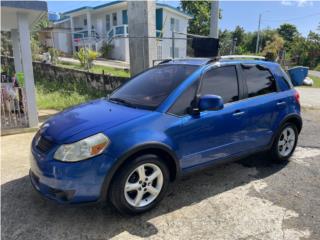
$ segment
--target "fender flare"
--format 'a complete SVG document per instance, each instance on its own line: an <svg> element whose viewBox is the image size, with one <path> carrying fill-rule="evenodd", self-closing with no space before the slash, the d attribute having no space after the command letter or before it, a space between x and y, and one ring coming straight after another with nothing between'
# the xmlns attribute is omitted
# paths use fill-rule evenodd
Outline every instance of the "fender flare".
<svg viewBox="0 0 320 240"><path fill-rule="evenodd" d="M181 172L180 163L174 151L167 145L162 143L154 142L148 142L133 147L119 157L117 159L112 167L104 179L100 194L100 196L99 200L102 201L106 201L110 185L114 176L116 173L128 158L141 151L150 149L157 150L165 151L174 161L175 166L176 170L176 178L180 178Z"/></svg>
<svg viewBox="0 0 320 240"><path fill-rule="evenodd" d="M269 145L269 148L271 148L274 142L275 137L278 135L281 128L285 123L293 120L298 122L300 125L298 129L298 133L300 133L303 125L303 123L302 119L300 115L295 113L293 113L288 115L280 122L280 123L278 128L273 135L271 141Z"/></svg>

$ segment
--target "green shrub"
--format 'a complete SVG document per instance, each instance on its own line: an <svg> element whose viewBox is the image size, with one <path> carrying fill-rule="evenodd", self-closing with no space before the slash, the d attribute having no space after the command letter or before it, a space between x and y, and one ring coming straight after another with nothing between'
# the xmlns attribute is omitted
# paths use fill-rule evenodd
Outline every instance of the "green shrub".
<svg viewBox="0 0 320 240"><path fill-rule="evenodd" d="M55 48L49 48L48 51L50 53L52 65L53 64L55 65L59 63L59 58L60 54L61 54L59 50Z"/></svg>
<svg viewBox="0 0 320 240"><path fill-rule="evenodd" d="M108 43L109 42L104 41L102 46L100 50L102 54L102 57L107 59L109 57L110 53L113 48L113 45Z"/></svg>
<svg viewBox="0 0 320 240"><path fill-rule="evenodd" d="M98 53L90 49L82 48L79 51L74 53L74 58L78 59L79 60L82 67L89 70L93 65L93 61L98 57Z"/></svg>
<svg viewBox="0 0 320 240"><path fill-rule="evenodd" d="M314 70L316 71L320 71L320 62L315 68Z"/></svg>

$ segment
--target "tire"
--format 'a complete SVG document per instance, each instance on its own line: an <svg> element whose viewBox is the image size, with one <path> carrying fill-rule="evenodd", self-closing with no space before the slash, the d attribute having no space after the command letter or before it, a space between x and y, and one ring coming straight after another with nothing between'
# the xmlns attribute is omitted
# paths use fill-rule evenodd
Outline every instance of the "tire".
<svg viewBox="0 0 320 240"><path fill-rule="evenodd" d="M148 154L140 156L125 164L116 174L111 184L109 195L110 201L117 210L124 214L134 215L145 212L155 207L164 197L168 187L170 177L168 168L161 158L152 154ZM142 201L139 201L140 197ZM145 178L143 175L144 172Z"/></svg>
<svg viewBox="0 0 320 240"><path fill-rule="evenodd" d="M290 122L288 122L281 126L275 139L274 140L271 150L271 155L272 159L276 162L281 163L288 161L289 159L292 155L296 147L298 140L298 131L296 125Z"/></svg>

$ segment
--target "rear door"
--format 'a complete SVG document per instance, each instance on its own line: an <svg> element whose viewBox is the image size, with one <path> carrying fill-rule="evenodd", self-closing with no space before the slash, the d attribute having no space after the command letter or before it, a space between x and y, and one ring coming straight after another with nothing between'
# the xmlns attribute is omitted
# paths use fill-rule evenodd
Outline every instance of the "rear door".
<svg viewBox="0 0 320 240"><path fill-rule="evenodd" d="M246 118L248 123L247 137L250 149L255 149L261 147L267 146L270 142L273 135L273 126L277 117L277 110L285 107L286 103L279 99L277 91L277 85L274 77L268 68L260 65L252 64L254 65L241 65L242 75L245 80L245 94L246 98L243 102L248 114Z"/></svg>

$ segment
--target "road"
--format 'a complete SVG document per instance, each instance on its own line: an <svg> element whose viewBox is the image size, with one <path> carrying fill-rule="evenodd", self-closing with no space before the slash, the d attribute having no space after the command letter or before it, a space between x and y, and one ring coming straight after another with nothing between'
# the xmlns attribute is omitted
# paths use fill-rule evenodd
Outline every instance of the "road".
<svg viewBox="0 0 320 240"><path fill-rule="evenodd" d="M313 76L320 77L320 71L317 71L309 70L309 73L308 71L309 75Z"/></svg>
<svg viewBox="0 0 320 240"><path fill-rule="evenodd" d="M206 170L183 179L171 186L168 194L159 206L152 211L145 214L133 217L120 216L114 209L107 204L80 206L59 205L51 201L45 199L33 190L27 175L29 167L28 159L30 142L34 133L6 136L1 138L1 193L2 239L21 239L25 240L44 239L81 239L85 240L120 239L216 239L270 239L274 240L285 239L289 240L304 239L320 239L320 130L319 125L320 111L303 108L304 125L296 151L290 162L281 165L272 163L266 154L259 154L237 162Z"/></svg>
<svg viewBox="0 0 320 240"><path fill-rule="evenodd" d="M299 92L302 105L303 108L309 108L316 109L320 110L320 88L304 87L298 87L296 88Z"/></svg>

